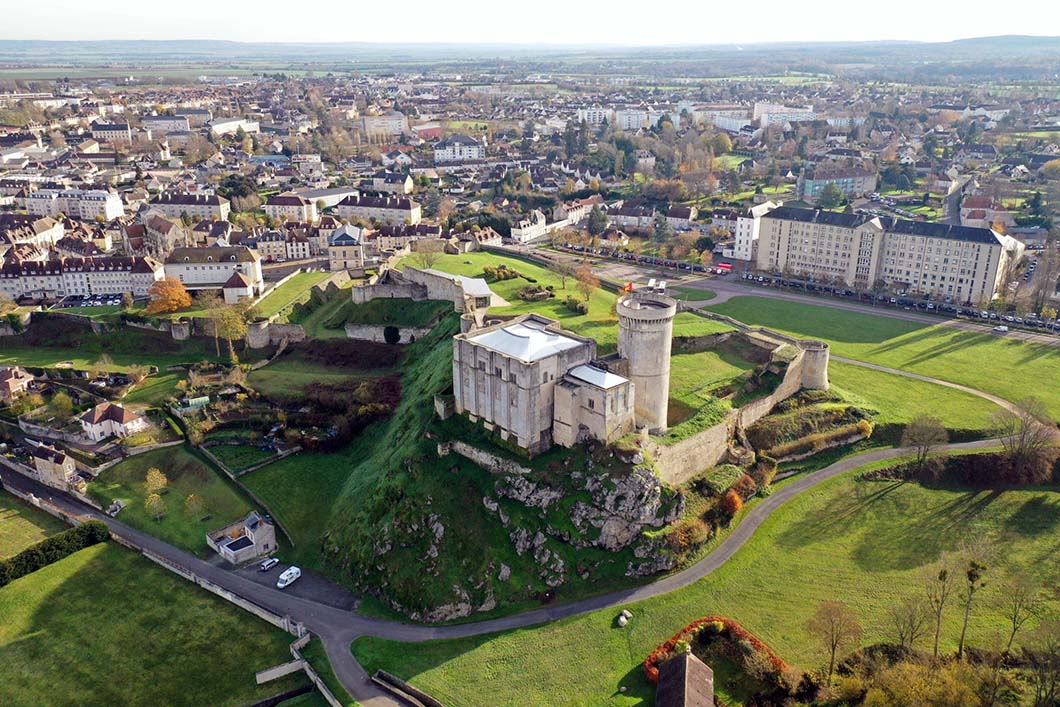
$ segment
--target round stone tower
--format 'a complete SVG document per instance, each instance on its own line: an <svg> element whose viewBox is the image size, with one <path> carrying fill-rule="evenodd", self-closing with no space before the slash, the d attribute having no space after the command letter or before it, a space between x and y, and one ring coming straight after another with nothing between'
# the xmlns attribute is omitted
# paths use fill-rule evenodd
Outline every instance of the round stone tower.
<svg viewBox="0 0 1060 707"><path fill-rule="evenodd" d="M803 349L802 380L802 387L807 389L822 390L828 391L829 387L828 364L829 366L830 352L829 345L823 341L800 341L800 345Z"/></svg>
<svg viewBox="0 0 1060 707"><path fill-rule="evenodd" d="M628 374L634 385L635 418L637 426L646 427L653 435L666 432L669 388L671 345L673 322L677 309L677 302L666 295L645 290L638 290L621 296L617 304L619 323L618 351L620 356L628 361Z"/></svg>

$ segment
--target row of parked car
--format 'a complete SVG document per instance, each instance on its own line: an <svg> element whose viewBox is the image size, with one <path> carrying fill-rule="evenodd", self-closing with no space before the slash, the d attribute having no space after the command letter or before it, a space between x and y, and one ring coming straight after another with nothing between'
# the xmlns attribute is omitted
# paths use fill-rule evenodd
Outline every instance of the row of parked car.
<svg viewBox="0 0 1060 707"><path fill-rule="evenodd" d="M1020 316L1010 312L998 312L992 309L982 310L968 305L962 306L945 302L939 303L897 294L887 294L875 295L877 304L958 317L1005 323L1032 329L1060 332L1060 319L1044 319L1037 315ZM741 276L746 281L765 286L788 288L808 292L849 298L864 302L873 302L874 296L871 292L860 292L847 288L828 285L811 281L807 282L786 279L781 277L746 273Z"/></svg>
<svg viewBox="0 0 1060 707"><path fill-rule="evenodd" d="M81 307L114 306L121 305L122 294L97 294L89 296L71 295L66 297L57 305L64 308Z"/></svg>
<svg viewBox="0 0 1060 707"><path fill-rule="evenodd" d="M664 267L696 273L706 273L708 268L698 263L690 263L669 259L665 259L656 257L625 252L616 249L602 248L594 248L573 244L563 244L565 249L590 255L627 261L657 267Z"/></svg>

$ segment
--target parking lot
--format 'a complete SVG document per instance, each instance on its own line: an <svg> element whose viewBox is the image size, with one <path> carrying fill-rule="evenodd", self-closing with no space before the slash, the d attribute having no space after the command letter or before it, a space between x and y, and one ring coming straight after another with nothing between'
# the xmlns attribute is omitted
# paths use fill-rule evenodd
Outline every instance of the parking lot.
<svg viewBox="0 0 1060 707"><path fill-rule="evenodd" d="M106 294L96 294L87 296L73 295L65 297L53 306L52 309L77 308L109 306L117 306L121 305L122 293L108 293Z"/></svg>

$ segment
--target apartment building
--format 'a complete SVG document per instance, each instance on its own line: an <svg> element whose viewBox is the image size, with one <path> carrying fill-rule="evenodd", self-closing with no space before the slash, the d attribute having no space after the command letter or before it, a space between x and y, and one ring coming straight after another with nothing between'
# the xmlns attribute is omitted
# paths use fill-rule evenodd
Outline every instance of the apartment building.
<svg viewBox="0 0 1060 707"><path fill-rule="evenodd" d="M471 161L480 161L486 159L486 145L472 137L460 134L455 134L450 137L435 144L434 149L434 162L439 163L445 163Z"/></svg>
<svg viewBox="0 0 1060 707"><path fill-rule="evenodd" d="M597 105L578 109L576 115L576 119L579 123L584 122L592 126L600 125L606 122L610 125L614 125L614 109Z"/></svg>
<svg viewBox="0 0 1060 707"><path fill-rule="evenodd" d="M209 131L215 136L221 136L238 133L241 129L244 133L251 134L260 133L260 124L256 121L245 120L240 118L227 118L211 121Z"/></svg>
<svg viewBox="0 0 1060 707"><path fill-rule="evenodd" d="M0 252L9 245L33 245L45 248L52 246L64 237L65 227L61 221L49 216L39 216L4 212L0 214Z"/></svg>
<svg viewBox="0 0 1060 707"><path fill-rule="evenodd" d="M153 199L150 204L151 209L159 212L170 218L179 218L186 215L193 218L198 217L205 220L226 220L230 212L230 203L228 199L216 195L200 194L184 194L164 192Z"/></svg>
<svg viewBox="0 0 1060 707"><path fill-rule="evenodd" d="M124 207L118 194L102 190L67 189L63 190L49 189L41 189L26 195L25 206L29 214L35 216L56 216L63 214L74 219L93 220L100 218L108 221L123 216Z"/></svg>
<svg viewBox="0 0 1060 707"><path fill-rule="evenodd" d="M367 115L363 117L362 122L364 131L369 137L378 136L396 136L410 132L407 116L399 112L392 111L381 115Z"/></svg>
<svg viewBox="0 0 1060 707"><path fill-rule="evenodd" d="M161 115L149 115L141 117L141 124L143 128L152 132L162 134L174 132L186 132L190 130L190 126L189 119L185 116Z"/></svg>
<svg viewBox="0 0 1060 707"><path fill-rule="evenodd" d="M249 288L259 295L264 289L260 256L246 247L238 246L219 247L215 246L207 248L175 248L165 259L165 276L177 279L183 283L188 290L215 289L223 289L233 276L238 273L244 277Z"/></svg>
<svg viewBox="0 0 1060 707"><path fill-rule="evenodd" d="M7 261L0 269L0 292L13 299L24 297L35 299L55 299L72 295L87 296L97 294L113 294L131 292L135 296L146 296L152 284L164 277L163 265L151 257L94 257L90 258L61 258L39 261Z"/></svg>
<svg viewBox="0 0 1060 707"><path fill-rule="evenodd" d="M111 142L117 140L128 142L132 142L132 129L128 123L113 124L99 123L94 123L91 127L91 135L93 139L100 141Z"/></svg>
<svg viewBox="0 0 1060 707"><path fill-rule="evenodd" d="M973 228L936 223L903 220L791 207L779 207L762 216L755 263L758 270L789 274L859 288L867 288L882 280L891 290L935 297L959 303L979 304L993 299L1001 287L1010 264L1022 255L1022 243L985 228Z"/></svg>
<svg viewBox="0 0 1060 707"><path fill-rule="evenodd" d="M337 205L336 210L341 218L351 219L372 220L390 225L397 224L405 224L416 225L421 219L421 205L407 197L387 196L370 196L360 195L347 197Z"/></svg>
<svg viewBox="0 0 1060 707"><path fill-rule="evenodd" d="M755 102L752 113L752 119L758 122L759 127L766 127L773 124L782 124L786 122L812 121L817 119L817 115L812 105L792 106L766 102Z"/></svg>
<svg viewBox="0 0 1060 707"><path fill-rule="evenodd" d="M315 203L301 196L293 194L278 194L270 197L264 206L264 210L267 215L280 222L292 221L305 222L313 222L317 220L317 209Z"/></svg>
<svg viewBox="0 0 1060 707"><path fill-rule="evenodd" d="M846 198L855 197L876 191L877 185L877 175L875 171L853 168L820 168L809 172L805 171L799 175L797 182L797 192L800 198L814 204L819 198L824 188L829 184L835 184Z"/></svg>
<svg viewBox="0 0 1060 707"><path fill-rule="evenodd" d="M737 216L733 230L734 240L733 248L723 250L723 257L746 261L754 261L756 256L762 216L781 206L783 202L768 201L750 208L744 213Z"/></svg>

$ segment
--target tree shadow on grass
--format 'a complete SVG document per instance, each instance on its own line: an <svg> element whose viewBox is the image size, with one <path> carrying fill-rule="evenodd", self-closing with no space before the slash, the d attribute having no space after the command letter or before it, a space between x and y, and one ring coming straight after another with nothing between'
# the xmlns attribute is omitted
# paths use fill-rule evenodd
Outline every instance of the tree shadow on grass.
<svg viewBox="0 0 1060 707"><path fill-rule="evenodd" d="M1037 537L1055 531L1060 522L1060 498L1049 499L1045 494L1037 494L1024 501L1022 505L1006 520L1005 529L1025 537Z"/></svg>
<svg viewBox="0 0 1060 707"><path fill-rule="evenodd" d="M831 538L847 535L863 523L863 516L871 506L880 502L903 485L898 481L885 483L865 494L858 493L858 486L851 490L850 494L834 500L832 503L815 508L804 514L790 525L777 539L777 546L793 549L802 547Z"/></svg>

